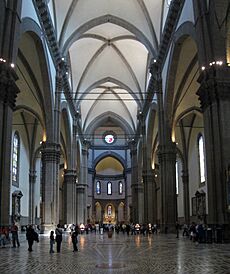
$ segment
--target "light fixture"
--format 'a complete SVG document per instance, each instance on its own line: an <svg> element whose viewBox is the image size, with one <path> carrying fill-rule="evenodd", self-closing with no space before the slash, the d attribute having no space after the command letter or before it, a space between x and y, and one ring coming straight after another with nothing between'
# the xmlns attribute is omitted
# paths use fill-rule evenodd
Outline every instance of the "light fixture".
<svg viewBox="0 0 230 274"><path fill-rule="evenodd" d="M15 66L15 64L11 63L10 65L13 69Z"/></svg>

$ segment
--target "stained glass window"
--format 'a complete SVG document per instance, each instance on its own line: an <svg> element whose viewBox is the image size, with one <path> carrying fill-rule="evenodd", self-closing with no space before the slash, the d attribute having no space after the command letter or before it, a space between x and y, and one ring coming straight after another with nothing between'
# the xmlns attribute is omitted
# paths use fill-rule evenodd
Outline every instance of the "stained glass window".
<svg viewBox="0 0 230 274"><path fill-rule="evenodd" d="M12 183L13 185L18 186L19 184L18 180L19 164L19 160L20 144L20 140L18 132L15 132L13 140L13 144L12 159Z"/></svg>
<svg viewBox="0 0 230 274"><path fill-rule="evenodd" d="M97 194L101 194L101 185L100 181L97 181L96 184L96 192Z"/></svg>
<svg viewBox="0 0 230 274"><path fill-rule="evenodd" d="M119 194L122 194L123 192L123 185L122 181L119 181Z"/></svg>
<svg viewBox="0 0 230 274"><path fill-rule="evenodd" d="M198 146L199 162L200 178L200 183L205 183L205 164L204 147L204 139L202 135L199 135L198 140Z"/></svg>
<svg viewBox="0 0 230 274"><path fill-rule="evenodd" d="M113 183L109 182L107 184L107 193L108 195L112 195L112 184Z"/></svg>
<svg viewBox="0 0 230 274"><path fill-rule="evenodd" d="M105 142L109 144L112 144L113 143L115 139L113 135L111 134L109 134L105 136Z"/></svg>

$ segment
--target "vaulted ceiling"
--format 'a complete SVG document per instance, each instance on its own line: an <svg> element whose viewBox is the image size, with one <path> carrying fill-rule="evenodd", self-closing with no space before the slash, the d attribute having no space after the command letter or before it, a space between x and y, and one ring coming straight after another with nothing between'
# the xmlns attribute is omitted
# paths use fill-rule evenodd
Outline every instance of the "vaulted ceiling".
<svg viewBox="0 0 230 274"><path fill-rule="evenodd" d="M112 116L121 121L125 121L134 133L137 125L137 113L141 111L145 100L149 76L149 66L157 53L163 25L168 8L167 4L169 0L63 0L49 0L48 4L55 29L60 49L69 66L69 79L73 94L75 104L81 114L82 122L82 130L85 131L99 117L108 116Z"/></svg>

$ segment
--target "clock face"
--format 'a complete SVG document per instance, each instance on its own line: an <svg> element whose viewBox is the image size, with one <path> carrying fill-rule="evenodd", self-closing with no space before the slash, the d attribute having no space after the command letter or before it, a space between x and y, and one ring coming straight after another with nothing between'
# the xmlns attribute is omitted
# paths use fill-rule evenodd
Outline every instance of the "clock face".
<svg viewBox="0 0 230 274"><path fill-rule="evenodd" d="M111 134L107 134L104 138L106 143L111 144L113 143L115 139L113 135Z"/></svg>

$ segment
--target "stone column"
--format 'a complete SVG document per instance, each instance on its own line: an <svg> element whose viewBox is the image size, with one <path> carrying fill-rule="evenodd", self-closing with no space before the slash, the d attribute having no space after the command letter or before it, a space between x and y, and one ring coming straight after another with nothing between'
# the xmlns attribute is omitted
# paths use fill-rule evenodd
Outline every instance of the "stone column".
<svg viewBox="0 0 230 274"><path fill-rule="evenodd" d="M90 145L89 141L84 140L83 143L81 156L80 171L80 177L77 184L77 222L79 223L83 223L85 224L87 220L86 212L87 206L87 198L88 178L88 149Z"/></svg>
<svg viewBox="0 0 230 274"><path fill-rule="evenodd" d="M156 197L155 186L154 175L151 166L151 161L150 157L148 157L147 145L146 136L146 128L144 118L141 112L138 117L139 121L140 121L142 138L143 142L142 143L142 149L143 161L142 174L144 190L144 222L147 223L152 222L150 223L155 223L156 221L156 205L154 205L154 203L156 204Z"/></svg>
<svg viewBox="0 0 230 274"><path fill-rule="evenodd" d="M155 182L153 170L148 170L143 170L142 177L143 175L144 191L144 219L145 223L156 223L156 199Z"/></svg>
<svg viewBox="0 0 230 274"><path fill-rule="evenodd" d="M29 175L29 223L31 224L35 224L35 215L34 198L34 186L36 182L36 171L32 170L30 170Z"/></svg>
<svg viewBox="0 0 230 274"><path fill-rule="evenodd" d="M17 94L19 91L15 83L16 75L15 77L14 71L10 69L7 65L0 62L0 225L10 225L10 196L11 182L10 178L11 170L11 151L12 129L12 124L13 110L15 106L15 102Z"/></svg>
<svg viewBox="0 0 230 274"><path fill-rule="evenodd" d="M190 224L190 206L189 189L189 179L188 170L183 170L182 173L183 192L183 196L184 210L184 221L186 224Z"/></svg>
<svg viewBox="0 0 230 274"><path fill-rule="evenodd" d="M162 230L166 232L175 232L175 225L177 218L177 209L176 186L176 174L175 170L176 158L176 144L172 142L166 145L159 145L158 151L159 163L160 176L161 198L161 222Z"/></svg>
<svg viewBox="0 0 230 274"><path fill-rule="evenodd" d="M43 232L47 230L53 229L59 221L59 209L57 205L57 201L59 193L59 190L57 193L57 184L59 184L57 176L57 166L60 162L60 145L53 143L43 142L42 147L42 205L42 220L41 227Z"/></svg>
<svg viewBox="0 0 230 274"><path fill-rule="evenodd" d="M132 221L136 223L139 220L138 215L139 215L138 208L138 190L139 192L138 185L138 170L137 151L136 142L133 140L129 142L130 151L131 159L131 182L132 200L132 208L131 212L132 216L131 217Z"/></svg>
<svg viewBox="0 0 230 274"><path fill-rule="evenodd" d="M76 223L76 171L74 170L65 170L64 181L64 222L67 224L71 224Z"/></svg>
<svg viewBox="0 0 230 274"><path fill-rule="evenodd" d="M229 182L226 175L230 165L230 111L230 68L224 65L222 66L214 66L211 68L204 71L201 75L199 80L200 84L200 87L197 93L200 101L204 119L205 151L206 159L208 198L208 219L207 217L208 224L215 225L220 225L224 224L227 227L225 235L230 239L230 229L229 225L230 221L230 201L228 200Z"/></svg>

